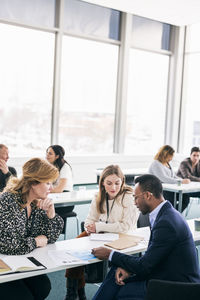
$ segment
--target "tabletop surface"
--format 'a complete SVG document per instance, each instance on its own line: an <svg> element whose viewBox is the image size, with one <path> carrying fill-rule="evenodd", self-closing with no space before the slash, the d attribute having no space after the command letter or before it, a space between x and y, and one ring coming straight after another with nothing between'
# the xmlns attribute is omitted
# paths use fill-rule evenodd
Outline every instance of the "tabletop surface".
<svg viewBox="0 0 200 300"><path fill-rule="evenodd" d="M188 184L180 184L182 185L175 184L171 184L163 183L162 185L164 190L175 191L173 192L178 192L182 191L184 194L184 192L187 193L192 192L196 192L200 191L200 182L191 182Z"/></svg>
<svg viewBox="0 0 200 300"><path fill-rule="evenodd" d="M12 274L0 275L0 282L4 282L29 277L61 270L66 269L68 265L57 265L54 260L51 259L48 253L49 250L59 251L62 250L71 251L69 250L87 251L91 252L92 249L97 247L104 246L105 241L98 241L92 240L88 237L82 237L84 238L66 240L57 242L53 244L49 244L45 247L35 249L30 254L24 255L25 257L30 256L34 257L48 269L42 270L34 271L23 273L16 273ZM132 234L144 237L144 240L139 243L136 246L126 249L119 251L123 253L132 254L142 252L146 250L150 233L149 227L145 227L141 228L135 230ZM90 263L93 263L99 261L96 257L95 259L91 260ZM0 255L2 258L6 255ZM70 267L74 267L71 264Z"/></svg>
<svg viewBox="0 0 200 300"><path fill-rule="evenodd" d="M36 249L30 253L23 256L33 256L35 258L47 268L44 270L35 271L23 273L17 273L6 275L0 275L0 282L5 282L25 278L57 271L62 270L67 268L67 265L58 265L55 261L50 258L48 251L51 250L58 251L63 250L68 251L72 250L85 251L90 251L94 248L101 246L104 246L105 242L101 241L96 241L92 240L88 237L84 237L79 239L74 239L59 241L53 244L50 244L45 247ZM142 227L144 228L139 228L132 232L131 234L143 237L145 239L137 244L139 245L119 251L127 254L132 254L146 251L150 234L150 227ZM200 242L200 231L194 231L194 219L192 219L187 221L192 233L195 242ZM100 260L96 259L91 260L90 263L94 263ZM0 255L0 257L4 258L4 255ZM71 264L70 267L74 267Z"/></svg>
<svg viewBox="0 0 200 300"><path fill-rule="evenodd" d="M89 190L84 189L75 191L70 192L56 193L50 193L48 197L52 199L54 203L55 204L67 202L74 202L74 204L78 203L79 202L84 202L86 201L91 202L92 200L98 192L98 189L91 189Z"/></svg>

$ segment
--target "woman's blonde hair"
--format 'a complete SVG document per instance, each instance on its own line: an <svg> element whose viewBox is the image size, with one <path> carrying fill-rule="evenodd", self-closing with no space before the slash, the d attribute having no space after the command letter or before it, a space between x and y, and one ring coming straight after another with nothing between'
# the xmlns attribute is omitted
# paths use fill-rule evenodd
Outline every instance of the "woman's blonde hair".
<svg viewBox="0 0 200 300"><path fill-rule="evenodd" d="M158 152L155 156L154 159L159 161L163 164L167 162L169 157L169 156L173 156L175 151L172 147L168 145L165 145L161 147Z"/></svg>
<svg viewBox="0 0 200 300"><path fill-rule="evenodd" d="M103 208L104 203L106 200L106 191L104 185L103 185L105 178L111 175L115 175L121 179L122 181L122 182L119 193L116 195L118 196L124 193L128 192L133 193L133 189L125 184L125 177L120 168L118 165L108 165L103 171L100 177L99 184L99 191L97 197L97 211L100 213L105 213L104 209Z"/></svg>
<svg viewBox="0 0 200 300"><path fill-rule="evenodd" d="M59 175L59 172L57 168L45 160L38 158L32 158L24 164L22 169L23 173L21 178L17 179L19 178L12 177L9 181L3 192L19 193L19 190L22 194L23 203L26 204L26 198L28 194L30 191L32 185L35 184L55 181Z"/></svg>

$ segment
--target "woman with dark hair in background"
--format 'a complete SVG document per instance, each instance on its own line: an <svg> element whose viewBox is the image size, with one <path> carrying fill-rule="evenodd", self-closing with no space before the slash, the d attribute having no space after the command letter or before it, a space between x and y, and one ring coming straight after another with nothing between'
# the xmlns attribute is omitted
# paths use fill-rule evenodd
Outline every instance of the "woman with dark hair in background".
<svg viewBox="0 0 200 300"><path fill-rule="evenodd" d="M52 145L47 148L46 153L46 159L57 168L59 172L59 176L57 180L53 183L53 188L52 192L55 193L59 193L65 191L72 191L73 189L72 169L69 163L64 159L65 151L63 147L59 145Z"/></svg>
<svg viewBox="0 0 200 300"><path fill-rule="evenodd" d="M59 172L59 176L55 182L53 182L53 186L52 193L56 193L69 192L73 190L73 184L72 169L69 163L65 160L64 155L65 157L65 151L63 147L59 145L52 145L47 148L46 153L46 160L57 168ZM66 219L69 213L73 211L74 207L75 206L69 206L67 207L58 207L55 209L57 213L61 216L64 222L63 232L62 232L64 235L65 231Z"/></svg>

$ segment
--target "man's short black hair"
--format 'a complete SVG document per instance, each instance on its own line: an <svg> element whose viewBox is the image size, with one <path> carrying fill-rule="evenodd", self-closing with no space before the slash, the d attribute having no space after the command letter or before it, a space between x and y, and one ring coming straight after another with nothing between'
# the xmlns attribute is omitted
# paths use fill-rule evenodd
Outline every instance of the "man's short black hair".
<svg viewBox="0 0 200 300"><path fill-rule="evenodd" d="M200 152L200 148L195 146L196 147L192 147L190 154L192 154L194 152Z"/></svg>
<svg viewBox="0 0 200 300"><path fill-rule="evenodd" d="M139 183L140 186L142 191L144 192L147 191L151 192L155 198L160 198L163 194L163 190L161 181L155 176L150 174L146 174L141 176L140 176L135 179L135 183Z"/></svg>

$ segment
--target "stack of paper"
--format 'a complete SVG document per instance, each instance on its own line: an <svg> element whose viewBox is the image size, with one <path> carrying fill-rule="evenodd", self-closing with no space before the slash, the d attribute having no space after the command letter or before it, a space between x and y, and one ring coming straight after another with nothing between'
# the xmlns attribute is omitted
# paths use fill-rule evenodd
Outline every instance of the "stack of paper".
<svg viewBox="0 0 200 300"><path fill-rule="evenodd" d="M113 241L118 239L119 238L119 234L111 233L104 233L100 234L94 233L92 234L90 234L90 240L106 241Z"/></svg>

